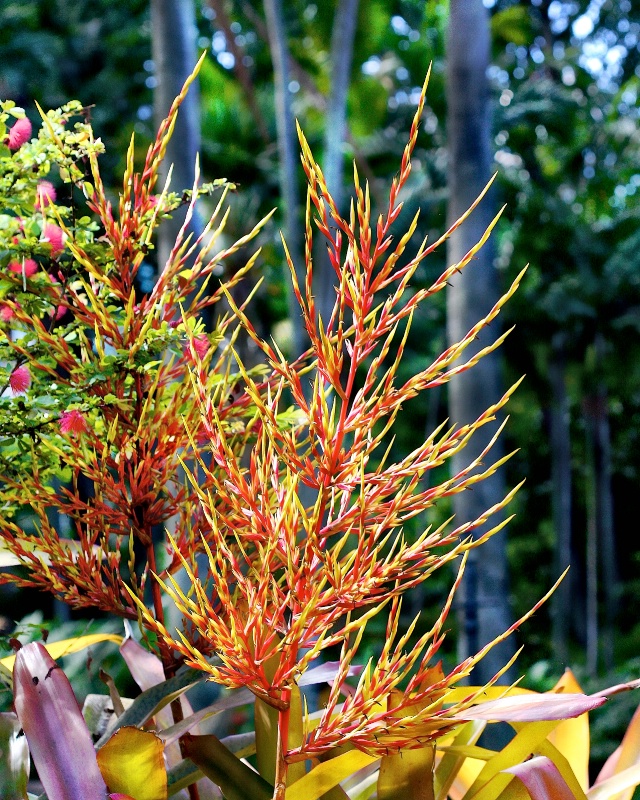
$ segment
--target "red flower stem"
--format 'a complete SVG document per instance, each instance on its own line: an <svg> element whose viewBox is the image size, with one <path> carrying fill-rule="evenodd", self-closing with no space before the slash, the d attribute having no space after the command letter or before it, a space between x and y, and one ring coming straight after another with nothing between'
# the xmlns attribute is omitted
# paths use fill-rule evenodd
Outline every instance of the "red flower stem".
<svg viewBox="0 0 640 800"><path fill-rule="evenodd" d="M288 748L290 709L290 701L291 693L290 689L283 689L281 693L281 699L286 705L285 709L279 710L278 717L278 732L276 754L275 782L273 800L284 800L286 789L287 763L285 757Z"/></svg>

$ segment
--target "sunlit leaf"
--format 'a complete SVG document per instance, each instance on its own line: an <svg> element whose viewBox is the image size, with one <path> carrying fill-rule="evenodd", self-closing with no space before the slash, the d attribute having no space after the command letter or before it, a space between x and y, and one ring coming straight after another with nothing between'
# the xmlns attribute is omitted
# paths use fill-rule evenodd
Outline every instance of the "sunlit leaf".
<svg viewBox="0 0 640 800"><path fill-rule="evenodd" d="M498 793L505 788L512 781L512 776L506 772L507 769L523 762L533 753L535 753L540 744L559 723L555 721L541 721L523 725L511 741L485 764L472 785L469 789L469 796L477 800L494 800Z"/></svg>
<svg viewBox="0 0 640 800"><path fill-rule="evenodd" d="M119 644L122 642L122 637L116 634L106 633L97 633L53 642L49 642L45 645L48 652L53 659L56 660L66 655L77 652L91 646L102 642L109 641ZM16 656L14 655L0 659L0 670L5 674L10 676L13 670Z"/></svg>
<svg viewBox="0 0 640 800"><path fill-rule="evenodd" d="M589 760L590 742L589 721L587 713L564 721L548 736L549 740L567 759L575 776L584 792L589 788ZM581 688L570 670L566 671L554 687L553 692L582 693Z"/></svg>
<svg viewBox="0 0 640 800"><path fill-rule="evenodd" d="M460 769L467 759L460 754L453 752L444 752L437 762L434 777L435 792L437 800L445 800L449 790L455 779ZM453 746L471 745L475 744L487 724L482 721L470 721L457 731L452 741Z"/></svg>
<svg viewBox="0 0 640 800"><path fill-rule="evenodd" d="M577 800L576 796L570 790L557 768L551 760L545 757L536 757L505 770L514 775L524 784L532 800Z"/></svg>
<svg viewBox="0 0 640 800"><path fill-rule="evenodd" d="M375 762L380 757L369 755L357 750L353 750L342 754L315 767L301 779L287 788L286 793L286 800L318 800L327 791L359 770Z"/></svg>
<svg viewBox="0 0 640 800"><path fill-rule="evenodd" d="M162 741L152 732L132 727L123 727L118 730L97 754L98 764L109 791L130 795L137 800L167 800L167 777L163 754L164 746Z"/></svg>
<svg viewBox="0 0 640 800"><path fill-rule="evenodd" d="M413 800L435 800L433 768L435 752L434 745L419 749L404 750L381 759L377 794L378 800L404 800L409 797Z"/></svg>
<svg viewBox="0 0 640 800"><path fill-rule="evenodd" d="M187 669L160 684L152 687L139 695L134 702L119 718L114 729L100 739L97 745L99 749L109 740L113 730L126 726L139 727L143 725L161 709L179 697L192 686L206 679L202 672L191 669Z"/></svg>

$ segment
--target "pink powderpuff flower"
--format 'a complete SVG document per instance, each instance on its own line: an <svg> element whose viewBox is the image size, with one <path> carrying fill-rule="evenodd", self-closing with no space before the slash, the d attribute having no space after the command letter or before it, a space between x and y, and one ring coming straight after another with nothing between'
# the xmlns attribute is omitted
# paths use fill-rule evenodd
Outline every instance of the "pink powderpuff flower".
<svg viewBox="0 0 640 800"><path fill-rule="evenodd" d="M61 433L75 435L79 435L88 431L89 427L86 419L84 415L81 411L74 409L75 410L66 411L62 413L59 419L59 425Z"/></svg>
<svg viewBox="0 0 640 800"><path fill-rule="evenodd" d="M56 191L52 183L46 180L42 180L37 184L36 195L35 208L39 209L47 206L56 200Z"/></svg>
<svg viewBox="0 0 640 800"><path fill-rule="evenodd" d="M27 391L31 384L31 376L28 367L24 365L22 365L13 370L13 371L9 377L9 385L14 394L21 394Z"/></svg>
<svg viewBox="0 0 640 800"><path fill-rule="evenodd" d="M63 251L64 247L65 234L60 227L52 223L48 223L44 225L41 241L47 242L51 245L52 255L55 258Z"/></svg>
<svg viewBox="0 0 640 800"><path fill-rule="evenodd" d="M28 118L24 118L18 119L9 131L8 135L7 144L11 150L17 150L26 142L30 139L32 131L32 125Z"/></svg>
<svg viewBox="0 0 640 800"><path fill-rule="evenodd" d="M8 268L11 271L15 273L22 274L27 277L31 277L38 271L38 264L32 259L26 258L21 261L14 260L9 263Z"/></svg>
<svg viewBox="0 0 640 800"><path fill-rule="evenodd" d="M0 319L4 322L8 322L13 318L14 314L14 310L6 303L2 303L0 306Z"/></svg>
<svg viewBox="0 0 640 800"><path fill-rule="evenodd" d="M200 360L203 360L206 356L209 350L210 343L206 334L199 334L193 338L192 347L190 342L186 343L184 352L187 357L191 359L194 351Z"/></svg>

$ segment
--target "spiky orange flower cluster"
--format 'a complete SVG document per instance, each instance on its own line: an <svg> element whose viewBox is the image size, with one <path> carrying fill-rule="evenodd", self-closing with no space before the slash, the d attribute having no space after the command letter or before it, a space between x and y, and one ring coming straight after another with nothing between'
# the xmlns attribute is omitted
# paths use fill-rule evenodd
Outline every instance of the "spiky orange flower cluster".
<svg viewBox="0 0 640 800"><path fill-rule="evenodd" d="M395 245L390 232L403 207L398 198L409 176L426 84L385 213L372 225L368 187L362 188L355 171L356 196L348 220L340 215L301 132L302 160L308 182L306 225L306 285L300 288L292 260L287 256L310 347L304 357L290 363L276 346L261 340L242 309L231 307L264 355L272 372L266 384L256 384L237 358L246 393L256 410L243 435L246 448L236 447L233 434L220 423L219 396L196 369L192 378L211 452L189 476L206 518L209 567L205 577L183 560L193 588L185 593L173 579L163 584L187 622L177 637L148 615L146 621L186 660L228 687L248 686L257 697L281 711L281 749L285 763L308 758L346 741L375 754L425 743L452 726L455 709L443 709L444 690L465 676L487 648L445 676L431 664L443 640L443 626L464 566L465 554L504 526L502 521L477 540L468 534L506 506L516 489L474 521L426 529L414 542L406 540L401 526L443 498L465 490L492 474L506 459L484 466L498 431L482 454L450 478L424 489L423 476L464 449L471 437L503 408L515 386L469 425L442 425L408 455L394 463L384 442L403 404L417 394L444 383L499 346L504 336L464 361L463 352L515 291L521 277L466 336L409 379L400 380L399 369L413 313L472 260L497 220L460 262L451 266L427 289L414 290L410 284L418 266L465 220L471 209L431 246L423 242L414 256L402 261L417 224L417 216ZM337 645L342 648L340 667L327 707L316 725L307 720L304 743L289 750L286 737L290 695L299 677L324 649ZM462 564L450 596L434 627L406 652L415 625L398 637L401 594L462 556ZM313 295L312 212L316 226L327 242L336 278L336 300L329 320L319 320ZM343 699L344 682L368 621L385 607L390 611L385 644L377 663L367 665L355 690ZM213 666L206 657L215 651L220 661ZM401 683L408 680L406 690L396 697Z"/></svg>
<svg viewBox="0 0 640 800"><path fill-rule="evenodd" d="M96 146L84 154L90 163L90 178L60 168L61 177L83 191L99 223L100 239L74 229L54 203L52 186L34 178L33 207L60 223L41 222L42 232L50 247L45 253L58 255L64 245L66 257L55 264L57 277L25 284L24 295L29 302L40 291L63 310L61 315L41 317L15 301L10 306L12 325L25 332L21 338L4 335L18 365L7 380L12 392L69 396L75 406L51 415L44 414L33 438L58 460L59 470L70 472L70 482L53 492L48 474L42 476L36 454L26 471L1 476L2 503L32 508L36 530L28 533L13 521L1 520L0 541L28 572L0 574L0 581L51 591L73 607L95 607L135 619L138 611L122 585L127 580L141 598L149 570L156 570L156 549L151 530L172 520L179 554L190 559L201 548L195 494L179 480L180 460L191 447L184 423L193 435L201 426L199 410L193 399L186 348L194 351L203 384L227 387L217 408L221 426L242 427L249 397L231 397L230 349L237 325L227 313L214 333L205 333L200 319L202 310L224 296L221 288L206 290L210 277L229 257L253 238L266 219L238 241L222 249L216 247L226 222L225 199L232 185L219 181L220 197L212 217L195 241L186 232L200 192L197 165L193 191L187 193L186 221L151 293L137 298L135 280L162 217L182 202L165 187L158 197L155 193L160 165L181 104L196 70L175 102L147 153L142 172L135 171L132 139L118 212L114 213L101 179ZM67 164L67 129L43 114L41 137L60 164ZM51 517L52 508L67 517L71 530L64 535ZM258 253L226 283L228 291L249 271ZM154 613L162 619L162 606L156 585ZM89 129L83 135L87 142L92 136Z"/></svg>

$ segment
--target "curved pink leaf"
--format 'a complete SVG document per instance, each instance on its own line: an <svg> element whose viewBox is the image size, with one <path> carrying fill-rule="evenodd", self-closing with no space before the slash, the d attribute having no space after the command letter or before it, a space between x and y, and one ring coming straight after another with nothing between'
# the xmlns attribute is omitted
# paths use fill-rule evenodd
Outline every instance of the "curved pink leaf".
<svg viewBox="0 0 640 800"><path fill-rule="evenodd" d="M478 720L516 722L529 722L555 720L561 720L578 716L604 704L607 698L603 696L591 696L575 693L559 694L552 693L548 694L528 694L504 697L496 700L481 703L455 715L454 719L465 720Z"/></svg>
<svg viewBox="0 0 640 800"><path fill-rule="evenodd" d="M575 795L564 780L556 766L548 757L536 757L527 761L504 770L504 772L513 774L523 783L532 800L575 800Z"/></svg>
<svg viewBox="0 0 640 800"><path fill-rule="evenodd" d="M37 642L26 645L17 653L14 668L14 700L15 710L28 742L32 757L49 800L106 800L106 787L98 767L92 739L67 678L42 644Z"/></svg>

